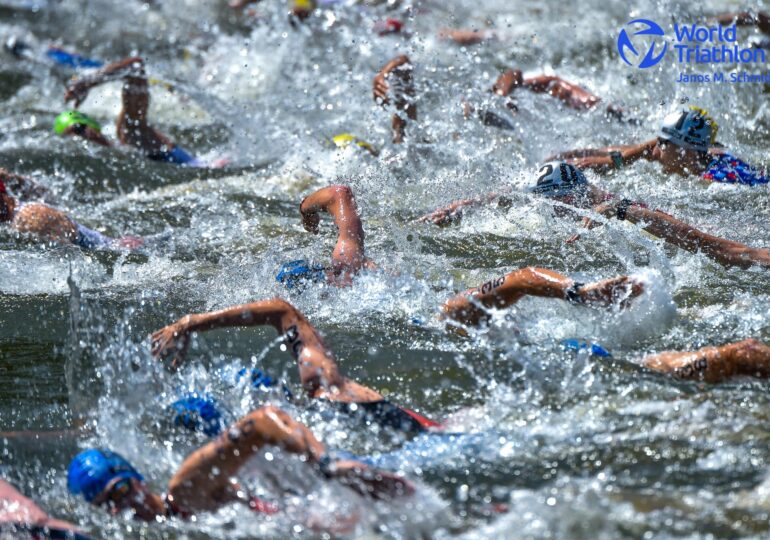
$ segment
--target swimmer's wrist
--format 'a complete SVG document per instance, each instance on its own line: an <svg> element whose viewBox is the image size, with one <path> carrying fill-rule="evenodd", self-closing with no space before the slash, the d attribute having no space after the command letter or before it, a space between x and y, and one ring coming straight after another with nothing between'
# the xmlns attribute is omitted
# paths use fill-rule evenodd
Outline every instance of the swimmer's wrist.
<svg viewBox="0 0 770 540"><path fill-rule="evenodd" d="M634 204L631 200L624 198L616 205L615 210L615 216L619 220L624 221L627 217L627 213L629 208Z"/></svg>
<svg viewBox="0 0 770 540"><path fill-rule="evenodd" d="M612 164L615 169L621 169L624 165L624 159L622 153L619 151L615 150L609 152L609 156L611 160Z"/></svg>
<svg viewBox="0 0 770 540"><path fill-rule="evenodd" d="M582 288L586 285L583 283L575 281L573 284L564 290L564 299L569 302L575 304L582 304L585 302L582 293Z"/></svg>

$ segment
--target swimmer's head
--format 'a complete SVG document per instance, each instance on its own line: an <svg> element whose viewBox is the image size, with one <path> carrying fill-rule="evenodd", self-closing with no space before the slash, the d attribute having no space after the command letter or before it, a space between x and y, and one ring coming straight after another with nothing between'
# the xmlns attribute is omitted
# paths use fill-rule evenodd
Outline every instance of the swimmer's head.
<svg viewBox="0 0 770 540"><path fill-rule="evenodd" d="M127 460L118 454L104 449L89 449L78 454L69 465L67 483L69 492L75 495L82 495L90 504L109 506L111 513L118 513L126 509L131 509L139 519L151 520L165 511L162 499L150 491L143 478Z"/></svg>
<svg viewBox="0 0 770 540"><path fill-rule="evenodd" d="M60 113L56 118L54 124L54 131L58 136L67 133L72 133L82 135L84 130L88 128L98 133L101 133L101 126L96 120L85 114L76 110L71 110Z"/></svg>
<svg viewBox="0 0 770 540"><path fill-rule="evenodd" d="M692 106L688 109L677 111L666 116L663 121L658 136L659 140L668 142L686 150L692 150L698 152L708 152L709 148L715 141L718 129L718 125L705 110Z"/></svg>
<svg viewBox="0 0 770 540"><path fill-rule="evenodd" d="M666 116L661 126L657 143L653 149L652 154L653 159L660 163L665 173L685 175L696 173L707 164L709 158L708 149L715 139L717 131L717 124L704 110L692 107L688 110L683 110Z"/></svg>
<svg viewBox="0 0 770 540"><path fill-rule="evenodd" d="M211 398L193 393L186 395L173 403L170 408L173 413L173 420L174 424L184 427L189 430L194 431L199 431L210 437L214 437L220 434L223 428L223 424L222 417L217 407L216 402Z"/></svg>
<svg viewBox="0 0 770 540"><path fill-rule="evenodd" d="M584 174L573 165L563 161L553 161L545 164L540 168L536 176L533 177L524 190L529 192L544 195L551 198L559 198L584 194L588 186L588 182Z"/></svg>
<svg viewBox="0 0 770 540"><path fill-rule="evenodd" d="M284 284L289 289L301 286L309 282L317 283L326 281L326 275L325 270L322 265L313 264L305 260L293 260L282 265L276 277L277 282Z"/></svg>

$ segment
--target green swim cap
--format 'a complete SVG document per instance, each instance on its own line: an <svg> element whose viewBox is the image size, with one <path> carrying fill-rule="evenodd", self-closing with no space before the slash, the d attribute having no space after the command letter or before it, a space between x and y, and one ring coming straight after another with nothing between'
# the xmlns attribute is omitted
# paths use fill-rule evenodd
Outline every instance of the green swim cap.
<svg viewBox="0 0 770 540"><path fill-rule="evenodd" d="M93 129L98 132L101 132L101 126L97 121L81 112L76 110L61 112L55 119L54 128L55 133L59 135L63 134L70 126L80 124L84 125Z"/></svg>

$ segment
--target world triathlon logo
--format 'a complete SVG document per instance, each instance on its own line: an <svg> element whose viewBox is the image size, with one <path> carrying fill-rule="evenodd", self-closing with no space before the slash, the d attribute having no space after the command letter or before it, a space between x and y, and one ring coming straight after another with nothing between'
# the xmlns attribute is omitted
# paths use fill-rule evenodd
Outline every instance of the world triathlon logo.
<svg viewBox="0 0 770 540"><path fill-rule="evenodd" d="M624 62L630 66L642 69L649 68L659 63L665 55L668 45L664 42L660 52L656 52L657 41L665 38L664 30L656 23L647 19L634 19L626 25L629 29L623 28L618 36L617 47L619 53Z"/></svg>

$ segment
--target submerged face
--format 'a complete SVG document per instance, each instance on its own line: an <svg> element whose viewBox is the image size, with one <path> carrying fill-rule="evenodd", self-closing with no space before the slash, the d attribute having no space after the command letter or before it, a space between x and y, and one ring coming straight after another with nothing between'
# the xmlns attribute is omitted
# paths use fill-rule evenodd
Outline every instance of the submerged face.
<svg viewBox="0 0 770 540"><path fill-rule="evenodd" d="M689 167L698 162L701 157L702 153L694 150L688 150L663 139L659 138L657 143L653 150L653 158L661 164L663 171L669 174L676 174L685 175L690 172Z"/></svg>
<svg viewBox="0 0 770 540"><path fill-rule="evenodd" d="M92 504L106 507L113 516L125 510L132 510L136 518L145 521L153 521L158 516L165 515L165 506L162 499L157 495L151 492L148 486L143 482L135 478L122 478L118 477L109 482L103 491L93 499Z"/></svg>

